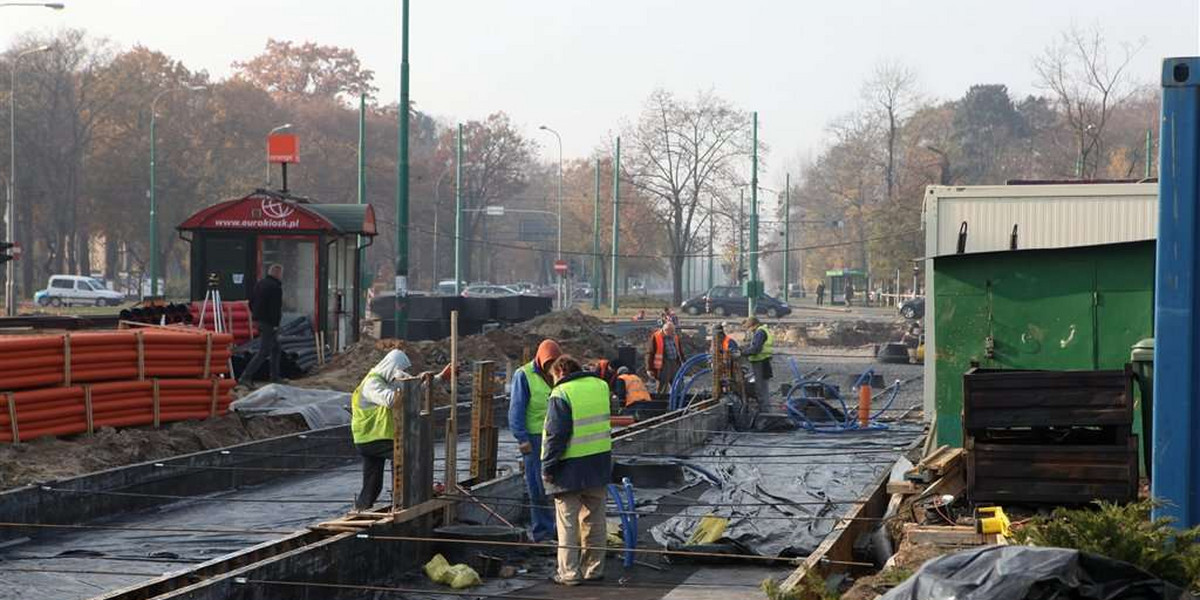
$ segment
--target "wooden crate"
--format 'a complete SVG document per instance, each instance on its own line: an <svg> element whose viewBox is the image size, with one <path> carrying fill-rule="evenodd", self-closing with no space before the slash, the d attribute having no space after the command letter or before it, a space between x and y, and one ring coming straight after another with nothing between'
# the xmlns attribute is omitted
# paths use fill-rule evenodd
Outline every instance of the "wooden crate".
<svg viewBox="0 0 1200 600"><path fill-rule="evenodd" d="M968 492L973 502L1082 504L1096 500L1127 502L1136 499L1138 488L1138 462L1137 437L1129 436L1123 445L1104 446L1092 445L1034 445L978 443L972 438L967 439L967 474Z"/></svg>
<svg viewBox="0 0 1200 600"><path fill-rule="evenodd" d="M1033 371L970 369L963 376L963 426L968 437L976 430L1024 427L1120 427L1119 439L1124 439L1133 421L1133 400L1131 371L1128 364L1124 370L1080 371Z"/></svg>

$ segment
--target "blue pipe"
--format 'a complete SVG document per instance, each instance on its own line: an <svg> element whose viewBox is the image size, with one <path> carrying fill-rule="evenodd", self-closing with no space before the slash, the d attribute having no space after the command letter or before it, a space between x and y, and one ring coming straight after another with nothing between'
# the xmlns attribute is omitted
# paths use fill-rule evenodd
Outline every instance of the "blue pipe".
<svg viewBox="0 0 1200 600"><path fill-rule="evenodd" d="M900 384L899 380L890 386L891 392L883 406L871 415L866 426L861 426L848 408L837 387L820 380L810 379L802 379L791 386L787 393L785 404L789 418L799 427L814 433L829 433L834 434L883 430L888 428L886 424L879 422L878 418L889 409L898 395ZM809 419L805 410L810 403L815 403L829 418L819 424ZM874 375L874 369L869 369L856 378L853 388L857 388ZM805 387L819 385L824 393L824 397L807 396ZM841 406L842 418L838 419L826 404L835 401ZM794 397L798 393L803 394L798 398Z"/></svg>
<svg viewBox="0 0 1200 600"><path fill-rule="evenodd" d="M623 543L626 550L623 554L623 565L627 568L632 567L634 563L634 550L637 546L638 528L639 524L638 515L635 510L635 501L634 488L629 478L622 478L622 487L620 488L615 484L609 484L606 489L617 508L622 523ZM620 494L623 487L625 498Z"/></svg>

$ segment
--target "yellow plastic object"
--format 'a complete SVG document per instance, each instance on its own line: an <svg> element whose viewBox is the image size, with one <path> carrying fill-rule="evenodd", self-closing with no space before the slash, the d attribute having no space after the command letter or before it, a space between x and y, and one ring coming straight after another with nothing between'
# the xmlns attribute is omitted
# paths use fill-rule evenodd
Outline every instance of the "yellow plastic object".
<svg viewBox="0 0 1200 600"><path fill-rule="evenodd" d="M728 519L723 518L712 515L706 515L699 520L695 529L687 542L690 545L711 544L719 540L724 534L728 525Z"/></svg>
<svg viewBox="0 0 1200 600"><path fill-rule="evenodd" d="M447 560L439 553L434 556L429 562L425 564L423 568L425 573L429 579L435 582L441 582L450 566Z"/></svg>
<svg viewBox="0 0 1200 600"><path fill-rule="evenodd" d="M607 546L611 547L620 548L624 547L623 537L620 524L612 521L606 521L606 540Z"/></svg>
<svg viewBox="0 0 1200 600"><path fill-rule="evenodd" d="M462 589L482 584L481 579L477 572L466 564L449 565L448 561L440 554L436 554L423 568L425 573L432 581L449 586L454 589Z"/></svg>
<svg viewBox="0 0 1200 600"><path fill-rule="evenodd" d="M1001 507L996 506L990 507L980 507L976 509L976 532L983 534L998 534L1008 537L1010 534L1010 520Z"/></svg>
<svg viewBox="0 0 1200 600"><path fill-rule="evenodd" d="M447 579L442 582L454 589L462 589L479 585L483 582L477 572L469 566L465 564L457 564L452 566L446 571Z"/></svg>

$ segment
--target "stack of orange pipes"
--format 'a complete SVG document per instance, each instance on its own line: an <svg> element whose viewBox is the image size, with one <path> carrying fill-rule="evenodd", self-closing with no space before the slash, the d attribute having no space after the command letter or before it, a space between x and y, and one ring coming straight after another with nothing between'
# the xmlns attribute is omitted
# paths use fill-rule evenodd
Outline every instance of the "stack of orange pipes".
<svg viewBox="0 0 1200 600"><path fill-rule="evenodd" d="M4 370L0 375L0 442L22 441L48 435L65 435L89 432L104 426L156 425L168 421L210 417L226 413L234 384L228 368L232 335L215 334L191 328L173 327L51 335L0 337L0 354L6 357Z"/></svg>
<svg viewBox="0 0 1200 600"><path fill-rule="evenodd" d="M232 334L234 342L239 345L255 337L256 331L248 301L230 301L221 303L221 311L225 322L222 329ZM200 325L201 311L203 307L203 327L210 331L215 331L216 319L214 315L216 307L214 303L210 303L205 306L202 302L194 302L189 306L195 324Z"/></svg>

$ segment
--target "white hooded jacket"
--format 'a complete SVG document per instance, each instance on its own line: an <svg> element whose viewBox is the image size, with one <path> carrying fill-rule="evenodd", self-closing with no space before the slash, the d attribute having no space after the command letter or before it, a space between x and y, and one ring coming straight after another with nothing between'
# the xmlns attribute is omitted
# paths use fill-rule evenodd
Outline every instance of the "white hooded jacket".
<svg viewBox="0 0 1200 600"><path fill-rule="evenodd" d="M412 377L407 371L412 365L410 360L404 352L395 349L388 352L386 356L372 368L364 381L359 401L362 407L373 405L388 407L392 406L397 383L401 380Z"/></svg>

